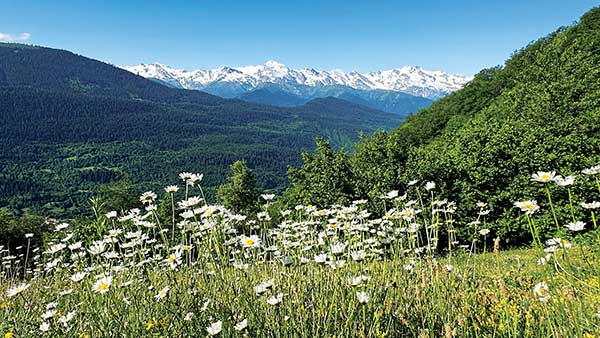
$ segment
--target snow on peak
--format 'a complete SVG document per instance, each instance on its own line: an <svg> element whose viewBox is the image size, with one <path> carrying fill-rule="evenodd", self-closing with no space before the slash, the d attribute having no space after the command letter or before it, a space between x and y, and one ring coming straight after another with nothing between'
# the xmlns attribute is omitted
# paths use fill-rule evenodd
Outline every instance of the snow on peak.
<svg viewBox="0 0 600 338"><path fill-rule="evenodd" d="M386 70L363 73L354 71L347 73L341 70L323 71L310 68L298 69L292 69L281 63L273 60L268 60L262 65L258 65L238 67L225 67L209 70L196 70L192 71L178 70L160 63L144 64L123 68L131 72L147 78L157 79L176 87L201 90L211 85L225 82L239 84L247 90L251 90L265 83L274 83L290 88L297 86L319 87L326 86L344 86L364 90L387 90L404 92L414 95L436 99L456 90L465 85L471 78L466 76L449 74L441 71L426 70L417 66L407 66Z"/></svg>

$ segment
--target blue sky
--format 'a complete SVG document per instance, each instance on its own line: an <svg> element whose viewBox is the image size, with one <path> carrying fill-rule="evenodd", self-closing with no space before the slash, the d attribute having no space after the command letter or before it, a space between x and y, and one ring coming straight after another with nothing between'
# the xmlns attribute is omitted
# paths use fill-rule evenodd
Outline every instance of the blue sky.
<svg viewBox="0 0 600 338"><path fill-rule="evenodd" d="M28 43L65 49L118 65L159 62L185 69L210 68L226 65L235 66L261 63L271 59L296 67L369 71L411 65L470 75L483 68L501 64L515 50L561 26L573 24L586 10L598 5L597 1L580 0L432 1L335 0L307 1L264 1L256 0L234 1L150 1L14 1L0 0L0 40L19 40Z"/></svg>

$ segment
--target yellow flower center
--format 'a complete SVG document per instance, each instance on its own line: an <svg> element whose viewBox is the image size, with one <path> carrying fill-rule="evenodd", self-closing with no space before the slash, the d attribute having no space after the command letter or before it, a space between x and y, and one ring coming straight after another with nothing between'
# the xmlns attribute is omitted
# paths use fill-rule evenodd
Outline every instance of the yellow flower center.
<svg viewBox="0 0 600 338"><path fill-rule="evenodd" d="M212 216L213 212L212 210L208 209L206 212L207 216Z"/></svg>
<svg viewBox="0 0 600 338"><path fill-rule="evenodd" d="M109 284L105 282L103 283L101 283L98 288L99 291L104 291L108 289L109 288Z"/></svg>
<svg viewBox="0 0 600 338"><path fill-rule="evenodd" d="M170 255L168 259L169 263L173 263L175 261L175 257L174 255Z"/></svg>
<svg viewBox="0 0 600 338"><path fill-rule="evenodd" d="M255 241L249 238L245 240L245 244L248 246L250 246L254 244L255 242Z"/></svg>
<svg viewBox="0 0 600 338"><path fill-rule="evenodd" d="M331 223L328 225L332 228L336 228L337 226L337 224L335 223Z"/></svg>

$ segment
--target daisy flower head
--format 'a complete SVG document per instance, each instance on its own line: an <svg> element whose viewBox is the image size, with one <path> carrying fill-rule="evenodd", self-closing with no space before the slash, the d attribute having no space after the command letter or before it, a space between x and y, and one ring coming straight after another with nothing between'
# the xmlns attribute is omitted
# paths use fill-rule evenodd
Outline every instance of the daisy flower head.
<svg viewBox="0 0 600 338"><path fill-rule="evenodd" d="M568 176L564 177L558 176L555 179L555 183L559 186L565 187L566 186L570 186L574 184L575 178L574 176Z"/></svg>
<svg viewBox="0 0 600 338"><path fill-rule="evenodd" d="M109 290L113 280L112 276L105 276L105 277L98 279L94 284L92 288L94 292L98 293L103 294L107 293Z"/></svg>
<svg viewBox="0 0 600 338"><path fill-rule="evenodd" d="M178 191L179 189L179 187L175 185L171 185L166 187L165 186L164 191L167 193L174 193Z"/></svg>
<svg viewBox="0 0 600 338"><path fill-rule="evenodd" d="M575 222L572 222L567 224L566 227L570 230L575 232L584 230L586 223L582 222L583 221L579 221Z"/></svg>
<svg viewBox="0 0 600 338"><path fill-rule="evenodd" d="M278 293L278 294L270 297L265 301L270 305L276 305L282 302L283 298L283 293Z"/></svg>
<svg viewBox="0 0 600 338"><path fill-rule="evenodd" d="M534 213L539 210L539 206L535 200L527 200L525 201L519 201L514 203L515 207L519 208L523 213L524 211L527 215L531 215Z"/></svg>
<svg viewBox="0 0 600 338"><path fill-rule="evenodd" d="M588 203L582 202L581 205L584 209L596 209L600 208L600 202L595 201Z"/></svg>
<svg viewBox="0 0 600 338"><path fill-rule="evenodd" d="M248 327L247 319L245 319L239 322L234 325L234 329L237 331L241 331Z"/></svg>
<svg viewBox="0 0 600 338"><path fill-rule="evenodd" d="M356 294L359 303L364 304L368 303L370 300L370 296L367 292L361 291L357 291Z"/></svg>
<svg viewBox="0 0 600 338"><path fill-rule="evenodd" d="M144 192L140 197L140 202L142 202L144 204L150 204L152 203L157 199L157 195L153 192L151 191L147 191L149 192Z"/></svg>
<svg viewBox="0 0 600 338"><path fill-rule="evenodd" d="M28 284L24 283L11 288L7 290L7 295L9 298L17 295L24 291L30 287L30 284Z"/></svg>
<svg viewBox="0 0 600 338"><path fill-rule="evenodd" d="M242 247L247 248L254 248L260 246L261 241L259 237L255 235L250 235L252 236L244 236L240 239L240 243Z"/></svg>
<svg viewBox="0 0 600 338"><path fill-rule="evenodd" d="M555 171L545 172L540 171L531 175L531 181L542 183L547 183L556 179L556 173Z"/></svg>
<svg viewBox="0 0 600 338"><path fill-rule="evenodd" d="M156 300L159 301L163 300L167 295L169 290L170 290L170 286L167 285L156 294L155 297Z"/></svg>
<svg viewBox="0 0 600 338"><path fill-rule="evenodd" d="M275 194L262 194L261 196L265 201L269 202L273 200L275 196Z"/></svg>
<svg viewBox="0 0 600 338"><path fill-rule="evenodd" d="M541 302L545 302L549 300L550 298L550 294L548 286L544 281L542 281L534 286L533 292L538 298Z"/></svg>
<svg viewBox="0 0 600 338"><path fill-rule="evenodd" d="M598 165L582 170L582 173L586 175L593 175L600 174L600 165Z"/></svg>
<svg viewBox="0 0 600 338"><path fill-rule="evenodd" d="M212 336L219 334L222 330L222 321L216 321L218 322L210 323L212 324L208 327L206 329L209 335Z"/></svg>

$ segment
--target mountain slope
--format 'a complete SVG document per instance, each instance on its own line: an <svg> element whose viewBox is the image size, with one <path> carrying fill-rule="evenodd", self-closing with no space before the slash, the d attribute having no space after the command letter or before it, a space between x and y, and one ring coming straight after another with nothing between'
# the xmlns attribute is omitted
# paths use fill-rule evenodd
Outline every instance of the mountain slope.
<svg viewBox="0 0 600 338"><path fill-rule="evenodd" d="M542 208L536 216L539 229L545 237L565 235L558 233L544 187L530 182L531 174L540 170L556 171L565 177L600 163L600 53L600 8L595 8L584 15L576 25L561 29L516 52L503 66L482 71L462 89L433 103L430 107L410 117L400 126L389 133L378 133L357 145L350 161L352 170L344 176L353 177L353 198L367 198L377 202L377 196L394 189L404 191L411 188L406 184L415 179L436 181L435 195L442 193L458 204L457 219L477 219L477 202L487 202L491 211L486 217L491 233L487 238L499 236L506 245L530 242L528 224L512 203L525 199L536 199ZM600 200L600 193L582 195L583 191L597 191L595 177L583 176L569 189L549 184L560 227L583 217L580 207L571 213L570 203ZM325 193L318 191L306 192L311 183L297 180L288 193L300 192L314 201ZM457 225L460 237L468 241L476 231L465 222ZM309 177L324 171L311 163ZM346 196L349 192L341 191L338 196Z"/></svg>
<svg viewBox="0 0 600 338"><path fill-rule="evenodd" d="M159 192L164 185L175 182L179 171L188 170L205 173L205 184L209 194L222 182L229 164L239 159L246 159L251 167L255 168L260 186L269 189L282 189L286 184L285 173L289 164L298 164L300 151L314 147L314 139L318 136L331 137L338 146L349 146L357 139L359 130L370 133L381 128L388 129L400 123L399 116L354 105L349 113L347 103L338 101L315 109L309 105L287 109L221 98L197 91L169 88L110 65L60 50L11 44L0 44L0 74L5 74L0 89L0 174L0 207L6 206L17 209L31 208L35 211L59 216L78 214L85 208L87 198L97 193L99 184L131 180L135 187L146 185Z"/></svg>

